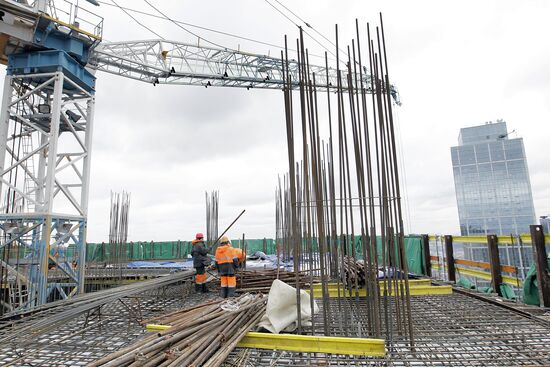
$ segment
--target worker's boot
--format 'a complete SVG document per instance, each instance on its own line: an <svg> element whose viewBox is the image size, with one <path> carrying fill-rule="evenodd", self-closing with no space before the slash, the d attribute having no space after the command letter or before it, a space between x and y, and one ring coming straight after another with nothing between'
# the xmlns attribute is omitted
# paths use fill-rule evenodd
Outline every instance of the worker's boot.
<svg viewBox="0 0 550 367"><path fill-rule="evenodd" d="M226 287L221 287L220 290L220 297L223 298L227 298L228 292L228 288Z"/></svg>
<svg viewBox="0 0 550 367"><path fill-rule="evenodd" d="M227 296L228 298L235 297L235 287L228 287L227 290Z"/></svg>
<svg viewBox="0 0 550 367"><path fill-rule="evenodd" d="M207 288L207 283L203 283L201 289L202 293L209 293L208 286Z"/></svg>
<svg viewBox="0 0 550 367"><path fill-rule="evenodd" d="M201 292L202 286L202 284L199 284L195 283L195 292L197 293Z"/></svg>

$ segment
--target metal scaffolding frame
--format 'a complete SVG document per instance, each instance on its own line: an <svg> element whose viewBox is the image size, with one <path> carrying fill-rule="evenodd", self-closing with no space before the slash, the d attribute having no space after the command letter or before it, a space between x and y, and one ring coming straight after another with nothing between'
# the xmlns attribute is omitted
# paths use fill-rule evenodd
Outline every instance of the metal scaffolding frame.
<svg viewBox="0 0 550 367"><path fill-rule="evenodd" d="M12 293L4 300L1 313L19 308L31 308L52 299L65 298L83 292L85 253L85 245L94 103L93 93L84 89L68 77L64 69L55 72L18 75L7 75L4 86L0 118L0 226L3 235L0 241L3 257L1 261L3 291ZM48 269L53 267L62 271L65 278L54 282L48 280Z"/></svg>

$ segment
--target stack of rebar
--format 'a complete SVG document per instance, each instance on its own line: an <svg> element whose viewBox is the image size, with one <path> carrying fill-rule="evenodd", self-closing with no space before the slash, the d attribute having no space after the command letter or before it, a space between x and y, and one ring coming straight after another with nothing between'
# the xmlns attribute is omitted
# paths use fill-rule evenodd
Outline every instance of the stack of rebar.
<svg viewBox="0 0 550 367"><path fill-rule="evenodd" d="M296 276L294 272L280 271L276 269L269 269L265 270L246 270L237 273L237 292L243 293L246 292L255 292L268 293L274 280L278 279L291 285L296 284ZM309 278L302 277L300 281L302 288L310 286ZM317 276L314 280L315 284L319 282ZM310 272L303 271L303 275Z"/></svg>
<svg viewBox="0 0 550 367"><path fill-rule="evenodd" d="M127 245L129 212L130 202L130 197L129 193L123 191L122 193L111 193L110 225L109 230L109 260L106 266L112 270L113 279L118 279L119 282L122 282L123 276L123 269L126 268L126 264L128 261Z"/></svg>
<svg viewBox="0 0 550 367"><path fill-rule="evenodd" d="M329 336L337 331L330 329L329 319L332 312L343 313L344 320L338 333L346 334L353 328L357 328L357 335L362 333L349 310L352 302L365 313L368 321L368 336L385 338L390 349L395 336L413 345L407 265L404 259L404 229L402 215L398 160L393 113L394 106L397 101L395 88L390 84L382 15L379 24L372 33L369 23L362 32L356 20L355 37L346 48L342 48L336 26L335 31L334 54L336 58L336 70L329 68L327 52L325 56L326 72L319 76L318 68L310 67L308 50L305 45L302 29L296 42L297 64L289 64L289 48L285 37L285 51L281 53L284 78L284 95L289 171L279 183L276 192L277 241L283 246L281 250L283 257L294 260L295 282L298 314L301 308L299 293L303 279L312 279L315 275L320 275L322 295L322 333ZM356 292L347 292L338 298L336 305L329 302L328 284L333 281L347 288L358 288L364 280L367 291L367 302L360 303ZM349 277L350 264L356 264L360 258L364 261L364 279L358 276ZM391 300L388 291L392 286L396 289ZM378 268L383 272L382 280L378 280ZM309 269L321 269L317 274L313 271L302 274ZM336 73L336 81L330 77ZM298 322L298 331L303 330Z"/></svg>
<svg viewBox="0 0 550 367"><path fill-rule="evenodd" d="M258 322L265 312L267 297L260 295L245 294L235 299L214 301L153 319L147 320L144 324L153 322L171 326L169 329L149 335L135 343L88 365L88 367L141 366L198 366L211 367L220 366L237 344L245 335Z"/></svg>
<svg viewBox="0 0 550 367"><path fill-rule="evenodd" d="M363 287L366 283L366 277L364 264L360 261L357 260L351 256L345 256L343 261L346 282L345 283L349 285L353 285L357 284L359 287Z"/></svg>

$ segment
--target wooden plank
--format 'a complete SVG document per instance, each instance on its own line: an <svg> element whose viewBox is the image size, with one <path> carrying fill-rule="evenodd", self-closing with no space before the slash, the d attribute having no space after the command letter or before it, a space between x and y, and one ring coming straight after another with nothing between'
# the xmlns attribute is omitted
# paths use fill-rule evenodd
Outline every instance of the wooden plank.
<svg viewBox="0 0 550 367"><path fill-rule="evenodd" d="M489 270L490 268L490 264L486 262L482 262L470 260L462 259L455 259L455 264L457 264L485 269ZM501 265L501 271L512 273L517 273L517 267L508 265Z"/></svg>

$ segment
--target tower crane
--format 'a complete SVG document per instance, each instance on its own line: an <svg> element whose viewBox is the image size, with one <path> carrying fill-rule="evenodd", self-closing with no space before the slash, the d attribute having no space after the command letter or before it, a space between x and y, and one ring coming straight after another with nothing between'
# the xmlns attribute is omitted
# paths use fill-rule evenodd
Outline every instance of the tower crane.
<svg viewBox="0 0 550 367"><path fill-rule="evenodd" d="M283 89L283 63L279 58L233 50L160 39L119 42L102 42L103 18L75 2L63 1L64 7L56 6L55 1L0 0L0 62L7 65L0 110L0 232L3 236L0 242L0 250L4 255L0 260L0 314L18 309L31 309L55 298L66 298L84 292L86 248L86 235L94 116L96 70L156 85L171 84L220 87ZM319 66L310 66L318 77L317 84L326 90L338 84L336 70ZM289 61L288 68L295 88L299 87L297 62ZM52 277L48 269L56 266L57 278ZM364 85L370 85L370 76L364 73Z"/></svg>

